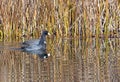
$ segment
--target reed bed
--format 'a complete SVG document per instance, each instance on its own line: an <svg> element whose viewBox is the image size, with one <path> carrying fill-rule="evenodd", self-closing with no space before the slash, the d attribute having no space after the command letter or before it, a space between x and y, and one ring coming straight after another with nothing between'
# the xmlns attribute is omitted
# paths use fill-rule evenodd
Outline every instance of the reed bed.
<svg viewBox="0 0 120 82"><path fill-rule="evenodd" d="M49 31L50 33L55 34L57 38L62 37L80 37L84 38L89 37L98 37L96 38L103 37L119 37L120 27L120 9L119 0L88 0L90 1L82 0L1 0L0 3L0 40L7 39L14 40L12 39L17 40L21 39L21 37L26 36L29 38L31 36L37 37L40 35L41 31L45 29Z"/></svg>

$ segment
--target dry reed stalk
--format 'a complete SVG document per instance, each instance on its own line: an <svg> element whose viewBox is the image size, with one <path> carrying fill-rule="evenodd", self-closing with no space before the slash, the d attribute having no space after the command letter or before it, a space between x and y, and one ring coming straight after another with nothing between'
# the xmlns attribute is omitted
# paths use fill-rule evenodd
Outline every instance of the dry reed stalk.
<svg viewBox="0 0 120 82"><path fill-rule="evenodd" d="M110 33L108 29L109 29L109 26L111 26L110 29L118 29L119 25L119 1L115 0L116 1L105 1L99 0L101 1L90 0L89 2L87 1L81 0L83 1L65 0L56 0L52 1L44 0L38 1L40 0L24 0L20 1L18 0L14 1L8 0L10 1L4 0L4 1L0 1L0 17L2 17L2 26L4 27L0 27L1 28L3 29L3 36L6 37L11 37L15 39L17 38L21 38L23 34L24 35L31 36L31 35L39 37L40 32L44 29L49 30L52 34L52 32L56 33L56 34L58 38L64 36L62 37L67 37L71 36L74 37L78 36L89 37L93 35L98 37L98 35L102 34L102 29L106 31L103 34L106 37L108 37ZM117 36L119 36L118 32L117 31ZM113 33L113 31L110 32Z"/></svg>

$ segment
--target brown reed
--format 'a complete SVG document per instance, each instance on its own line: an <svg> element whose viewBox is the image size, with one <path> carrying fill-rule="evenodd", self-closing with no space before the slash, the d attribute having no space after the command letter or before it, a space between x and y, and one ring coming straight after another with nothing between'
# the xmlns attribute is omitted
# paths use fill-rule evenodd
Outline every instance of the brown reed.
<svg viewBox="0 0 120 82"><path fill-rule="evenodd" d="M117 0L112 1L94 0L87 1L81 0L82 1L76 0L51 0L20 0L3 0L5 1L0 1L0 18L1 22L0 29L0 37L9 38L9 39L12 38L11 40L16 39L18 39L17 40L23 36L27 36L28 37L32 36L37 37L39 36L41 31L45 29L49 31L54 34L55 32L57 38L62 37L77 37L77 36L85 38L86 37L91 37L95 36L99 38L100 37L104 35L106 37L112 36L111 35L111 33L114 37L114 32L112 31L115 31L117 37L119 37L118 33L119 31L119 19L120 21L119 12L119 1Z"/></svg>

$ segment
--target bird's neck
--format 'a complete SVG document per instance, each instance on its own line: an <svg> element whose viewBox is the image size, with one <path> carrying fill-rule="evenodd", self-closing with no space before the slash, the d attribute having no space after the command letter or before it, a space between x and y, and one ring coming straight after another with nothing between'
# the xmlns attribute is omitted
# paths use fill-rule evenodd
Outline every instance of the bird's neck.
<svg viewBox="0 0 120 82"><path fill-rule="evenodd" d="M44 44L46 40L46 36L41 35L40 41L39 44Z"/></svg>

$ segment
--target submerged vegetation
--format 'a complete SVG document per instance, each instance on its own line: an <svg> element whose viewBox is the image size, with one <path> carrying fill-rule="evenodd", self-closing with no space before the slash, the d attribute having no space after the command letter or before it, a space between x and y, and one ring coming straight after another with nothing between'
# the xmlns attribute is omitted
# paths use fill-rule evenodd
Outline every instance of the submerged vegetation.
<svg viewBox="0 0 120 82"><path fill-rule="evenodd" d="M57 38L60 37L83 37L81 38L90 37L119 37L120 27L120 4L119 0L91 0L87 1L83 0L1 0L0 3L0 38L1 40L6 39L6 38L19 40L22 36L26 36L29 37L31 36L38 37L41 31L41 30L46 29L51 33L55 34Z"/></svg>

